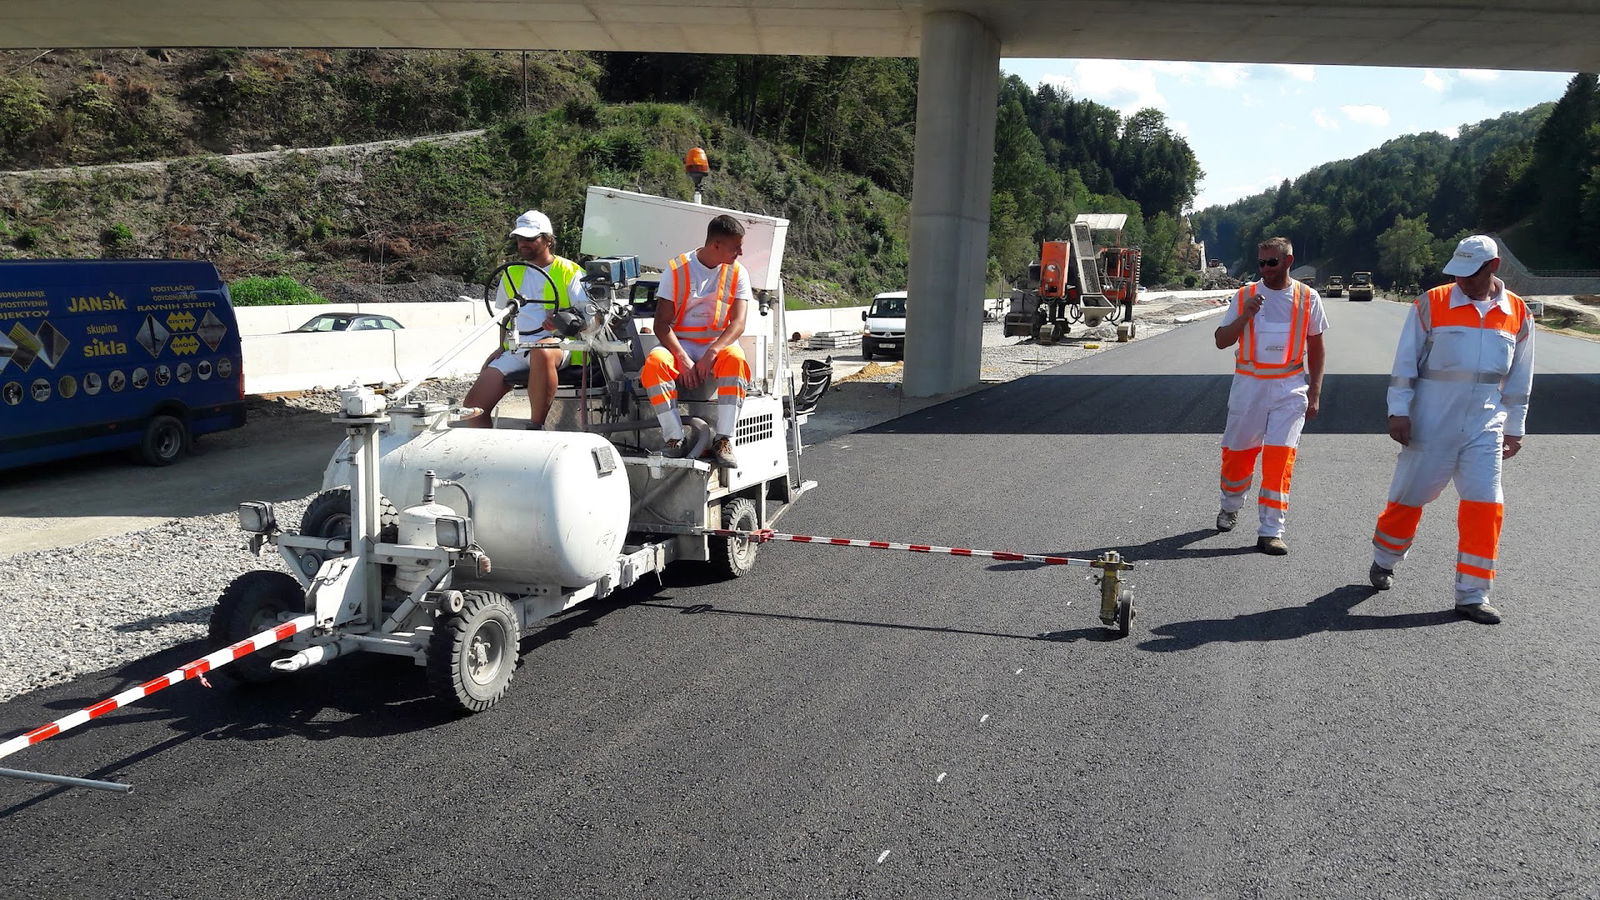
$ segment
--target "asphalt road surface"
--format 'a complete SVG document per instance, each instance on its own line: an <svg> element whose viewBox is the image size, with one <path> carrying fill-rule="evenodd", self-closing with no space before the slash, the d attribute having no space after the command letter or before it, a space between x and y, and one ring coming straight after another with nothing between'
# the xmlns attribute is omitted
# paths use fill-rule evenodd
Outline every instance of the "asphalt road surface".
<svg viewBox="0 0 1600 900"><path fill-rule="evenodd" d="M1128 896L1155 897L1594 896L1600 888L1597 854L1600 652L1594 610L1600 345L1541 334L1529 441L1505 472L1508 509L1497 599L1506 624L1480 627L1451 613L1455 504L1449 492L1431 507L1395 589L1379 596L1364 584L1372 525L1383 504L1396 449L1382 432L1385 375L1404 306L1332 302L1325 410L1303 438L1285 558L1255 554L1251 528L1216 535L1216 465L1230 365L1206 322L912 414L812 449L804 473L822 484L782 525L787 531L1089 556L1111 547L1138 561L1134 634L1110 640L1095 618L1097 592L1080 569L785 544L763 546L755 574L734 583L708 583L693 573L555 618L526 639L516 685L495 710L464 720L441 715L427 702L420 670L389 659L356 657L249 692L181 686L8 759L8 765L133 782L129 796L0 781L0 895L20 897L867 897ZM200 655L195 645L0 706L0 735L41 723Z"/></svg>

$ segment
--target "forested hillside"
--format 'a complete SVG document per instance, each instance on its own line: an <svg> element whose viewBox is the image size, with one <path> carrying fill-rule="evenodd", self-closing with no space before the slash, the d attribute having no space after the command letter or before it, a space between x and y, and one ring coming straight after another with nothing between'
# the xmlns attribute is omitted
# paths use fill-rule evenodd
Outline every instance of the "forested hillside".
<svg viewBox="0 0 1600 900"><path fill-rule="evenodd" d="M713 160L706 201L791 218L790 272L807 296L845 298L904 283L917 76L916 60L541 53L514 53L360 51L148 51L0 53L0 170L180 159L171 166L0 178L0 256L205 256L229 274L287 274L313 283L337 279L407 280L431 273L475 279L505 255L505 219L529 205L552 212L568 249L576 248L584 184L597 183L684 197L689 189L677 162L688 145L703 145ZM990 270L995 283L1021 274L1041 238L1059 238L1077 211L1129 211L1131 236L1147 248L1146 281L1168 278L1181 209L1192 197L1199 172L1189 148L1152 112L1124 119L1113 110L1010 79L1000 97ZM480 129L486 134L367 153L224 163L212 154L358 143Z"/></svg>
<svg viewBox="0 0 1600 900"><path fill-rule="evenodd" d="M1434 132L1400 137L1354 159L1326 164L1270 190L1223 207L1208 208L1193 215L1196 238L1207 242L1208 252L1238 271L1247 268L1257 240L1280 233L1295 241L1297 262L1314 264L1327 273L1373 270L1382 282L1408 283L1433 278L1461 235L1480 230L1501 231L1523 262L1536 269L1600 268L1600 99L1593 74L1576 75L1561 100L1464 127L1454 140Z"/></svg>

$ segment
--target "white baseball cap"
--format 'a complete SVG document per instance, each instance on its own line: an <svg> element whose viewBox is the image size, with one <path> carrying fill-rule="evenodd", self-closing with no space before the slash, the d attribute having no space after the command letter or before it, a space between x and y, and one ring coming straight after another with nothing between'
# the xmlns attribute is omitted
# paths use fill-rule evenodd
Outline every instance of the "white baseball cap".
<svg viewBox="0 0 1600 900"><path fill-rule="evenodd" d="M553 236L553 228L549 219L546 215L536 210L528 210L518 217L511 232L512 236L531 238L544 234L549 234Z"/></svg>
<svg viewBox="0 0 1600 900"><path fill-rule="evenodd" d="M1442 269L1445 274L1464 277L1474 275L1486 262L1499 258L1497 244L1493 239L1485 235L1472 235L1460 241L1451 259Z"/></svg>

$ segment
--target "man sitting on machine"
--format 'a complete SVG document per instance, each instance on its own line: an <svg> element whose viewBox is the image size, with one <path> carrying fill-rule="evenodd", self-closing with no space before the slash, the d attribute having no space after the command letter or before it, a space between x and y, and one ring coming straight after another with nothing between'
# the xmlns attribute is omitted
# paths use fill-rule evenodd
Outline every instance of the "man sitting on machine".
<svg viewBox="0 0 1600 900"><path fill-rule="evenodd" d="M555 240L549 217L536 210L529 210L518 217L511 232L519 256L530 265L508 267L496 287L497 297L503 301L515 293L532 300L519 311L515 321L516 337L490 357L463 401L463 406L484 410L477 416L462 420L463 427L492 427L491 411L521 377L526 374L532 429L542 428L550 409L560 366L583 363L582 353L568 353L558 348L556 313L569 308L578 314L587 307L588 299L582 282L583 267L554 253ZM517 344L548 343L549 347L518 351ZM556 298L551 290L552 281L564 295Z"/></svg>
<svg viewBox="0 0 1600 900"><path fill-rule="evenodd" d="M731 216L719 215L709 222L704 247L673 259L659 282L653 330L661 346L652 350L641 368L640 381L661 424L665 443L663 455L679 459L686 453L685 432L678 409L678 386L691 390L714 380L717 405L715 436L709 452L716 465L726 470L737 468L732 439L752 372L738 341L743 336L748 306L753 297L746 269L737 261L743 250L744 226Z"/></svg>

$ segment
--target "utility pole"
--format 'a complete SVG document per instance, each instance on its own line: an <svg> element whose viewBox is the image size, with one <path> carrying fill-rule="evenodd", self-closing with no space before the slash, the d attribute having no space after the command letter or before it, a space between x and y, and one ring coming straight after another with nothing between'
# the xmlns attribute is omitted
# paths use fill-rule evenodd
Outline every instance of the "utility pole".
<svg viewBox="0 0 1600 900"><path fill-rule="evenodd" d="M528 57L528 53L525 49L521 54L522 107L523 113L526 116L528 112L528 73L527 69Z"/></svg>

